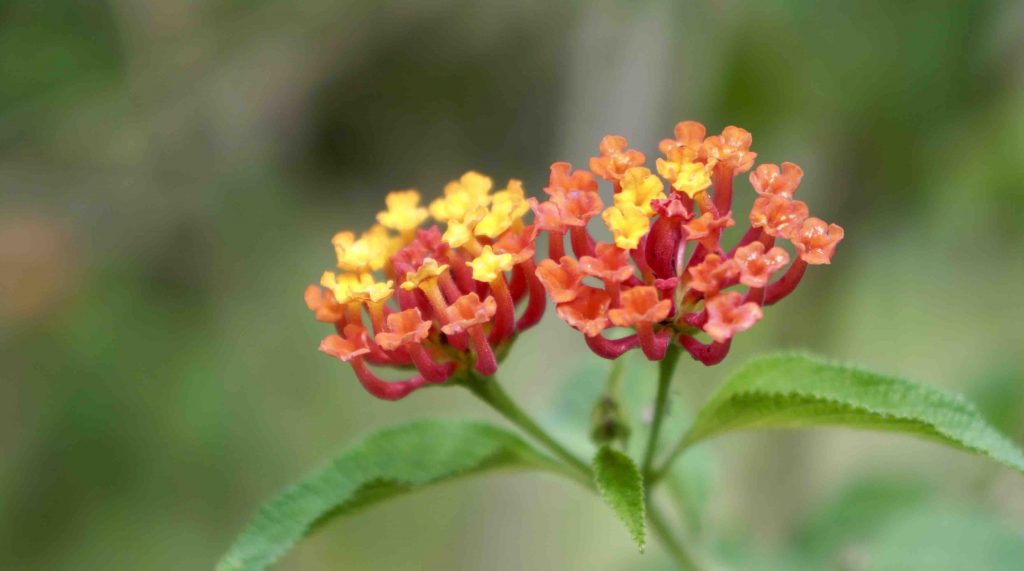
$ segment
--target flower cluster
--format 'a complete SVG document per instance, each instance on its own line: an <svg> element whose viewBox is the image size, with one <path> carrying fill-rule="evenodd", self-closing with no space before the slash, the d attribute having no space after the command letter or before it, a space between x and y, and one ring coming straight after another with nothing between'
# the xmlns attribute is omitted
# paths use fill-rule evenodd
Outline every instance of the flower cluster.
<svg viewBox="0 0 1024 571"><path fill-rule="evenodd" d="M518 333L538 323L546 305L545 291L536 276L535 249L536 227L523 222L531 207L520 181L512 179L504 189L492 192L492 179L473 171L446 185L443 196L424 208L419 193L413 190L392 192L386 196L387 209L377 215L377 224L359 236L347 231L336 234L332 240L340 272L325 271L318 285L307 286L305 302L320 322L333 323L337 332L322 340L319 350L350 364L365 389L375 396L389 400L400 399L420 387L447 382L460 368L472 367L482 375L489 376L497 370L497 357ZM377 376L368 365L415 367L417 374L404 380L386 381ZM443 234L438 225L420 228L430 218L446 225ZM518 318L516 306L526 298L526 307Z"/></svg>
<svg viewBox="0 0 1024 571"><path fill-rule="evenodd" d="M809 216L807 204L793 198L804 172L793 163L753 165L757 155L750 150L752 139L748 131L730 125L719 135L707 136L704 125L686 120L675 126L675 137L661 141L654 173L645 164L645 154L629 148L625 137L607 135L600 143L600 154L590 160L590 171L575 170L566 162L552 164L546 202L533 203L537 228L549 233L549 258L539 264L537 274L557 308L558 317L584 334L588 345L597 354L611 360L638 346L650 360L661 360L676 341L696 359L708 365L720 362L728 352L734 335L750 328L762 318L762 307L776 303L794 290L809 265L828 264L844 229ZM735 246L726 250L722 243L723 232L736 224L731 211L734 177L749 171L750 182L758 196L749 215L750 227ZM598 243L588 231L588 222L599 215L614 238L610 243ZM600 195L597 176L613 186L612 204L606 207ZM631 329L631 334L615 339L605 337L605 331L614 327ZM787 250L775 244L780 239L792 243L795 260ZM565 255L565 236L569 238L573 256ZM710 341L704 344L695 335L705 333Z"/></svg>

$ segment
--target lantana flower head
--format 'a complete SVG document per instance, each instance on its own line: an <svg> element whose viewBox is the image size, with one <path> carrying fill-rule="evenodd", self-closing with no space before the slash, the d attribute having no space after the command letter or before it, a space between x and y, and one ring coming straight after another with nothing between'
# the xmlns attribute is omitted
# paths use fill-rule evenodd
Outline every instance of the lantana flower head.
<svg viewBox="0 0 1024 571"><path fill-rule="evenodd" d="M756 166L751 133L733 125L709 136L704 126L691 120L677 123L673 137L661 141L654 171L644 164L643 153L629 148L624 137L606 136L590 165L595 174L611 183L611 200L606 208L594 176L560 161L552 166L547 201L532 204L538 219L537 229L549 233L549 259L542 261L536 273L564 321L584 334L588 346L598 355L612 359L637 347L651 360L661 360L674 343L708 366L724 359L735 335L752 327L763 317L763 308L779 301L795 290L808 265L828 264L844 234L841 227L811 217L807 204L793 198L803 176L803 169L789 162ZM736 217L732 211L734 178L746 172L757 196L749 215ZM587 226L599 214L611 235L611 243L597 242ZM750 220L744 235L728 246L727 236L739 220ZM571 255L567 255L565 236L570 238ZM613 337L614 328L628 330ZM601 284L584 283L589 278Z"/></svg>
<svg viewBox="0 0 1024 571"><path fill-rule="evenodd" d="M537 226L525 222L531 206L520 181L513 180L496 192L490 177L470 171L444 188L443 195L424 208L417 190L403 190L386 195L386 209L377 216L377 224L362 234L342 230L332 238L339 271L328 271L305 291L305 302L318 321L333 323L336 331L321 342L320 351L350 364L365 389L381 399L396 400L424 386L446 383L461 370L472 368L482 375L493 375L498 366L497 354L512 342L518 333L535 325L544 313L547 298L534 261ZM370 367L414 368L416 373L404 380L384 381ZM443 226L420 227L430 217Z"/></svg>

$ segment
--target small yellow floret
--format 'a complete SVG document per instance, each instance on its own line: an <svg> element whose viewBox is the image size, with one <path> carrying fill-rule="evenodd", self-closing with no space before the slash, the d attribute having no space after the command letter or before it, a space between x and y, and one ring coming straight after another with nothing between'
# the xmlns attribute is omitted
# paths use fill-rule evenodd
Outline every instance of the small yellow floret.
<svg viewBox="0 0 1024 571"><path fill-rule="evenodd" d="M355 291L370 284L374 281L370 274L361 274L349 273L337 274L327 271L321 276L320 285L332 291L337 302L341 304L345 304L356 301Z"/></svg>
<svg viewBox="0 0 1024 571"><path fill-rule="evenodd" d="M385 282L376 282L372 277L367 274L362 277L369 277L369 280L361 280L360 283L352 288L352 296L354 300L362 302L382 302L390 299L394 292L394 283L391 279Z"/></svg>
<svg viewBox="0 0 1024 571"><path fill-rule="evenodd" d="M494 194L489 211L475 226L475 235L484 236L495 239L522 219L530 208L525 196L521 180L511 179L507 188Z"/></svg>
<svg viewBox="0 0 1024 571"><path fill-rule="evenodd" d="M512 254L495 254L491 246L485 246L480 255L466 265L472 268L473 279L481 282L485 282L489 283L495 281L503 272L511 270L514 265L514 260Z"/></svg>
<svg viewBox="0 0 1024 571"><path fill-rule="evenodd" d="M671 160L657 159L657 170L665 179L669 181L674 189L684 193L692 198L700 192L708 188L711 184L711 173L716 162L710 158L706 164L690 160L690 153L684 153L680 160Z"/></svg>
<svg viewBox="0 0 1024 571"><path fill-rule="evenodd" d="M332 239L338 261L337 265L340 269L360 273L364 273L379 270L385 268L393 254L401 244L389 235L387 229L380 225L374 225L357 240L352 232L339 232Z"/></svg>
<svg viewBox="0 0 1024 571"><path fill-rule="evenodd" d="M429 207L430 215L440 222L446 222L453 220L461 221L479 208L484 208L489 205L491 198L489 194L492 187L492 182L490 178L473 171L465 173L458 181L451 181L445 186L444 196L433 201Z"/></svg>
<svg viewBox="0 0 1024 571"><path fill-rule="evenodd" d="M470 241L473 237L473 229L470 225L457 221L450 221L445 232L441 239L452 248L460 248Z"/></svg>
<svg viewBox="0 0 1024 571"><path fill-rule="evenodd" d="M649 230L650 219L640 208L632 204L624 204L610 207L603 212L602 217L612 233L616 244L620 249L635 249L638 245L640 240Z"/></svg>
<svg viewBox="0 0 1024 571"><path fill-rule="evenodd" d="M647 217L653 216L654 212L652 201L667 198L664 192L664 184L660 178L652 173L649 169L642 167L634 167L627 170L621 180L621 191L614 196L615 206L621 206L627 204L639 207Z"/></svg>
<svg viewBox="0 0 1024 571"><path fill-rule="evenodd" d="M390 192L385 199L388 210L378 213L377 220L382 226L396 230L403 233L407 233L416 228L429 216L427 209L420 206L420 194L414 190Z"/></svg>
<svg viewBox="0 0 1024 571"><path fill-rule="evenodd" d="M420 266L415 272L408 272L401 287L406 290L413 290L418 288L421 283L431 279L435 279L440 276L449 269L449 264L439 264L434 258L426 258Z"/></svg>

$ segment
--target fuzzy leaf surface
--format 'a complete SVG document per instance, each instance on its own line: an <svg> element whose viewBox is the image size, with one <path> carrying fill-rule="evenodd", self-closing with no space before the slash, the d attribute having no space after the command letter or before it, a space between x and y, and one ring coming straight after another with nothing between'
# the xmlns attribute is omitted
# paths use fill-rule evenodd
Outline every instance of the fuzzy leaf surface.
<svg viewBox="0 0 1024 571"><path fill-rule="evenodd" d="M645 548L646 514L644 484L640 471L629 456L608 446L603 446L598 451L593 461L594 477L599 491L603 499L615 512L624 524L641 551Z"/></svg>
<svg viewBox="0 0 1024 571"><path fill-rule="evenodd" d="M282 557L303 538L334 518L350 514L360 508L446 480L499 468L559 470L555 463L539 453L515 434L495 426L478 422L419 421L375 433L341 454L327 465L284 491L261 508L216 567L217 571L249 571L266 569Z"/></svg>
<svg viewBox="0 0 1024 571"><path fill-rule="evenodd" d="M987 422L976 407L961 397L906 380L796 354L783 354L756 359L738 370L701 410L686 437L686 444L690 445L725 433L752 428L785 428L819 426L838 426L905 433L921 437L993 459L1020 472L1024 472L1024 455L1016 445Z"/></svg>

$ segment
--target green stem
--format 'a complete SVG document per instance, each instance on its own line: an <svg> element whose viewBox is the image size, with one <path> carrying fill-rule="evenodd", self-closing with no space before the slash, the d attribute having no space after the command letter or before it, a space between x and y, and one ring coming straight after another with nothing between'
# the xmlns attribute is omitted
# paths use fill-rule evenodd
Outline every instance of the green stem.
<svg viewBox="0 0 1024 571"><path fill-rule="evenodd" d="M651 529L662 543L668 553L683 571L699 571L700 568L681 542L675 537L664 516L653 503L648 503L647 508L647 514Z"/></svg>
<svg viewBox="0 0 1024 571"><path fill-rule="evenodd" d="M664 359L660 362L657 394L650 433L642 465L642 473L647 481L651 473L667 405L669 392L675 369L681 355L681 347L673 343L669 345Z"/></svg>
<svg viewBox="0 0 1024 571"><path fill-rule="evenodd" d="M475 395L508 420L542 444L553 454L567 464L577 475L582 483L588 487L593 488L593 477L589 466L558 442L521 409L502 388L495 378L491 377L487 378L474 374L470 374L460 383Z"/></svg>

